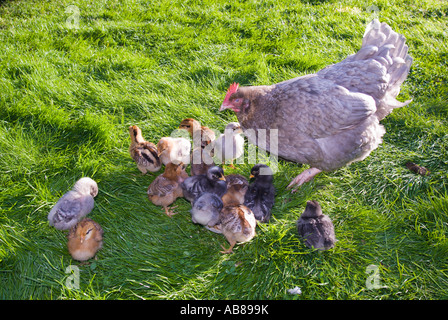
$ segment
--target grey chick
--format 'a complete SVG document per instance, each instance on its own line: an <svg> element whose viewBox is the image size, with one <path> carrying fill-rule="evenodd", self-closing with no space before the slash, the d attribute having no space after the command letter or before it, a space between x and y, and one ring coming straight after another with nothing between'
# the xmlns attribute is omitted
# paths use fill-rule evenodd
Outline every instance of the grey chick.
<svg viewBox="0 0 448 320"><path fill-rule="evenodd" d="M94 206L94 198L98 193L98 187L96 182L90 178L84 177L77 181L72 189L61 197L49 213L48 216L49 224L60 230L66 230L72 228L78 221L91 212Z"/></svg>
<svg viewBox="0 0 448 320"><path fill-rule="evenodd" d="M191 214L193 223L200 224L204 226L209 230L217 233L221 233L220 228L215 226L219 223L219 213L223 207L223 203L220 197L212 193L206 192L194 200L191 211Z"/></svg>
<svg viewBox="0 0 448 320"><path fill-rule="evenodd" d="M321 250L327 250L334 247L336 241L333 223L332 222L329 217L323 214L320 204L316 201L308 201L305 210L297 222L297 227L299 235L304 239L305 244L307 247Z"/></svg>
<svg viewBox="0 0 448 320"><path fill-rule="evenodd" d="M184 197L192 203L194 202L194 200L202 194L206 192L217 194L218 196L222 197L227 189L227 185L225 181L224 173L222 168L217 166L209 168L206 175L197 175L189 177L182 182L181 185L183 192Z"/></svg>

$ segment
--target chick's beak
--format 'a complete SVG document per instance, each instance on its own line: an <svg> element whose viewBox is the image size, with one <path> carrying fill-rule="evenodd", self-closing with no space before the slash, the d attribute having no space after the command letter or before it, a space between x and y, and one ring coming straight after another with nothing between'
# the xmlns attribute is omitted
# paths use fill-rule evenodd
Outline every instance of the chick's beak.
<svg viewBox="0 0 448 320"><path fill-rule="evenodd" d="M226 181L225 176L223 175L218 179L221 180Z"/></svg>
<svg viewBox="0 0 448 320"><path fill-rule="evenodd" d="M255 177L253 174L252 175L251 173L249 178L251 179Z"/></svg>
<svg viewBox="0 0 448 320"><path fill-rule="evenodd" d="M80 243L82 244L84 242L85 238L86 237L82 236L80 238Z"/></svg>

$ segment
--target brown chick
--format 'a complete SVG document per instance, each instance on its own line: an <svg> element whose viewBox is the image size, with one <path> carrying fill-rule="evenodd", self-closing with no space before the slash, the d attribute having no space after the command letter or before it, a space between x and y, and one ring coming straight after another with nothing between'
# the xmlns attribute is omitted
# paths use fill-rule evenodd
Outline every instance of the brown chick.
<svg viewBox="0 0 448 320"><path fill-rule="evenodd" d="M160 175L152 182L148 188L147 192L149 200L154 204L159 206L163 206L166 214L170 217L176 213L171 210L175 207L168 208L178 197L182 197L183 193L182 189L180 185L189 175L184 171L186 166L182 163L178 164L168 163L165 168L164 173Z"/></svg>
<svg viewBox="0 0 448 320"><path fill-rule="evenodd" d="M208 170L216 165L213 159L210 155L204 147L204 149L200 147L195 147L191 155L191 160L190 162L191 168L190 172L192 176L197 175L206 175Z"/></svg>
<svg viewBox="0 0 448 320"><path fill-rule="evenodd" d="M211 143L215 139L215 135L214 131L209 128L205 126L201 126L201 124L197 120L190 118L182 120L179 126L180 129L184 129L188 131L193 140L193 146L196 147L201 146L201 148L204 148Z"/></svg>
<svg viewBox="0 0 448 320"><path fill-rule="evenodd" d="M131 144L129 148L129 152L132 158L136 163L138 168L142 173L143 175L147 173L147 171L154 172L159 171L161 167L161 162L158 155L158 151L156 145L152 143L147 141L143 138L141 129L138 126L134 125L129 127L129 132L131 140Z"/></svg>
<svg viewBox="0 0 448 320"><path fill-rule="evenodd" d="M250 209L244 205L239 205L237 206L231 206L225 207L221 210L220 214L221 230L224 235L230 244L230 248L226 249L222 245L221 247L225 250L220 253L228 254L234 252L232 250L236 243L241 243L249 241L255 236L256 221L254 215Z"/></svg>
<svg viewBox="0 0 448 320"><path fill-rule="evenodd" d="M229 206L234 206L239 205L244 203L245 195L248 189L249 184L246 178L241 175L237 174L232 174L225 177L227 185L227 189L226 193L222 196L222 200L224 205L224 207Z"/></svg>
<svg viewBox="0 0 448 320"><path fill-rule="evenodd" d="M96 255L97 251L102 248L103 240L103 230L99 224L91 219L85 218L79 222L74 226L70 230L68 236L68 241L67 245L69 253L70 253L73 259L84 262L92 258Z"/></svg>

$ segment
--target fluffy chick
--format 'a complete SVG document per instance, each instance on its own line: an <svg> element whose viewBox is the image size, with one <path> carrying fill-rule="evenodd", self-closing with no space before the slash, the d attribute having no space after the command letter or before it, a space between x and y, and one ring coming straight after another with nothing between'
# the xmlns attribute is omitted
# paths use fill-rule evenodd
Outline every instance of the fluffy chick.
<svg viewBox="0 0 448 320"><path fill-rule="evenodd" d="M192 203L197 197L206 192L213 193L221 197L226 192L227 186L225 180L224 173L222 167L214 166L208 170L206 175L199 175L188 177L181 185L183 192L184 197Z"/></svg>
<svg viewBox="0 0 448 320"><path fill-rule="evenodd" d="M200 224L204 226L209 230L217 233L221 233L220 228L214 228L219 222L219 213L223 207L223 203L220 197L215 194L206 192L194 200L191 211L191 214L193 223Z"/></svg>
<svg viewBox="0 0 448 320"><path fill-rule="evenodd" d="M233 248L236 243L241 243L249 241L255 236L256 221L253 213L247 206L243 205L236 206L231 206L225 207L221 210L220 215L221 230L223 235L225 236L231 246L227 250L224 246L220 246L225 250L220 252L226 254L233 253Z"/></svg>
<svg viewBox="0 0 448 320"><path fill-rule="evenodd" d="M179 126L180 129L183 129L188 131L193 140L193 144L194 148L197 147L205 148L208 145L215 139L215 135L214 131L209 128L205 126L201 126L200 122L192 118L187 118L182 121Z"/></svg>
<svg viewBox="0 0 448 320"><path fill-rule="evenodd" d="M188 164L190 161L190 155L191 145L190 141L186 139L181 137L177 138L169 137L164 137L159 140L157 145L158 155L161 161L165 166L169 163L179 164L181 163Z"/></svg>
<svg viewBox="0 0 448 320"><path fill-rule="evenodd" d="M94 198L98 193L98 187L96 182L90 178L84 177L77 181L71 190L62 196L51 210L48 215L49 224L60 230L66 230L72 227L82 218L91 212L94 206Z"/></svg>
<svg viewBox="0 0 448 320"><path fill-rule="evenodd" d="M248 189L249 184L246 178L238 174L226 175L227 191L222 197L222 199L224 206L238 205L243 204L245 199L245 195Z"/></svg>
<svg viewBox="0 0 448 320"><path fill-rule="evenodd" d="M244 151L244 138L240 135L243 131L239 123L237 122L230 122L226 127L224 133L219 136L213 143L213 147L214 155L219 161L223 163L228 160L231 160L230 167L234 168L233 161L243 155Z"/></svg>
<svg viewBox="0 0 448 320"><path fill-rule="evenodd" d="M261 222L269 222L271 215L271 210L274 204L275 198L275 189L273 183L273 172L269 166L262 164L256 164L251 170L250 178L255 178L254 182L250 184L248 190L245 195L244 204L252 210L257 220Z"/></svg>
<svg viewBox="0 0 448 320"><path fill-rule="evenodd" d="M206 148L197 147L195 148L194 148L192 153L191 156L190 167L191 165L190 173L192 176L197 175L201 175L201 174L205 175L210 168L216 165L215 164L213 160L213 159L209 153L207 152Z"/></svg>
<svg viewBox="0 0 448 320"><path fill-rule="evenodd" d="M131 140L131 144L129 148L129 152L132 158L135 162L137 164L137 168L141 171L143 175L147 173L147 171L154 172L159 171L161 167L161 162L158 155L158 151L156 145L152 143L147 141L143 138L141 129L138 126L134 125L129 127L129 132Z"/></svg>
<svg viewBox="0 0 448 320"><path fill-rule="evenodd" d="M305 210L297 222L298 233L304 240L306 247L322 250L326 250L334 247L336 241L333 223L332 222L329 217L323 214L320 204L316 201L308 201Z"/></svg>
<svg viewBox="0 0 448 320"><path fill-rule="evenodd" d="M183 195L182 189L180 185L189 175L185 172L185 165L181 163L180 164L168 163L165 168L164 173L156 177L156 178L149 186L147 192L149 200L154 204L160 206L164 208L166 214L169 216L176 214L176 213L172 211L173 207L169 208L169 207L178 197L182 197Z"/></svg>
<svg viewBox="0 0 448 320"><path fill-rule="evenodd" d="M67 237L68 239L67 245L69 253L70 253L73 259L80 261L86 261L92 258L96 255L97 251L101 249L103 242L103 230L100 225L96 222L88 218L85 218L72 227Z"/></svg>

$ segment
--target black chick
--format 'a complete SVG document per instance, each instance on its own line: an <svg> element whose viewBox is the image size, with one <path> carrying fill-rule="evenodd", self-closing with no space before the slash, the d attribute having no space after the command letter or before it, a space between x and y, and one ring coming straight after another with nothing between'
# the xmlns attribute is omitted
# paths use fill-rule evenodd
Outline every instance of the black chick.
<svg viewBox="0 0 448 320"><path fill-rule="evenodd" d="M183 191L184 197L192 203L193 203L196 198L206 192L213 193L221 197L225 193L227 189L227 185L225 181L224 173L222 168L217 166L209 168L206 175L198 175L192 176L184 180L181 185Z"/></svg>
<svg viewBox="0 0 448 320"><path fill-rule="evenodd" d="M261 222L269 222L271 215L271 210L274 204L275 194L275 189L273 185L273 172L269 166L262 164L256 164L251 170L250 178L255 178L255 180L249 187L245 195L244 204L252 210L256 219Z"/></svg>
<svg viewBox="0 0 448 320"><path fill-rule="evenodd" d="M316 201L308 201L305 210L297 222L297 227L299 235L304 239L305 244L307 247L321 250L327 250L334 247L336 241L333 223L329 217L323 214L320 204Z"/></svg>

